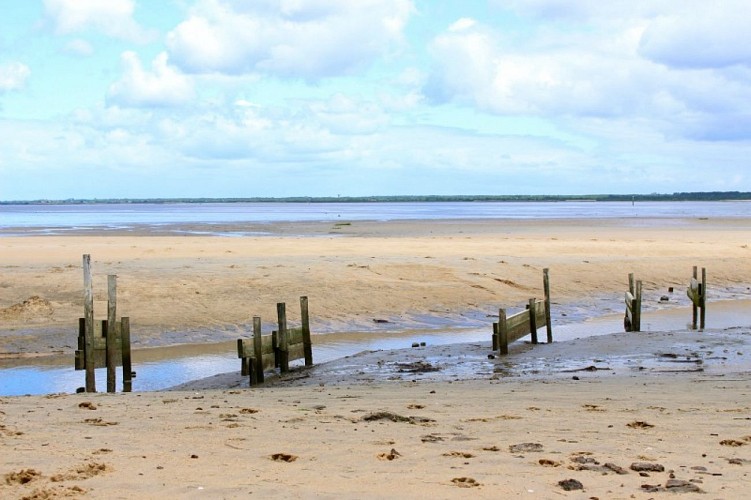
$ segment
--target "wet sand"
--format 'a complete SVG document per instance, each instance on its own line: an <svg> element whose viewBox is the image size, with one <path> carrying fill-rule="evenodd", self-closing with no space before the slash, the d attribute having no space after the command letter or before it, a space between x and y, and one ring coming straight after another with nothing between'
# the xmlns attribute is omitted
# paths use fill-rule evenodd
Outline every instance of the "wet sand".
<svg viewBox="0 0 751 500"><path fill-rule="evenodd" d="M513 344L510 357L496 357L485 342L364 353L295 372L254 389L235 372L201 380L174 390L149 393L0 397L0 438L4 451L0 464L2 498L90 498L235 498L249 496L340 498L511 497L654 498L665 492L681 493L681 498L743 498L751 487L751 377L748 324L733 328L607 335L546 345ZM120 315L130 316L138 346L229 341L243 333L254 314L273 324L276 301L294 305L301 294L310 297L314 332L372 331L378 318L396 330L424 325L490 322L498 306L521 307L532 296L541 296L542 268L550 268L554 306L577 314L595 309L618 314L630 271L645 282L645 301L655 308L670 285L677 289L668 302L685 306L684 289L694 265L707 267L711 298L745 298L751 279L748 220L608 221L492 221L332 225L313 225L318 233L302 237L300 226L278 228L290 234L245 238L101 235L3 238L0 250L0 352L15 354L72 352L82 304L81 253L92 253L99 311L103 312L106 274L118 274Z"/></svg>

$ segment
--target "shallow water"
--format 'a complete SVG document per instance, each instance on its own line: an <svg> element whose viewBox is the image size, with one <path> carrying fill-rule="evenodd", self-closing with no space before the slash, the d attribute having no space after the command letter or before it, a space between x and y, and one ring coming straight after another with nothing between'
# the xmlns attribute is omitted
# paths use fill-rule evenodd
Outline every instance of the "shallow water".
<svg viewBox="0 0 751 500"><path fill-rule="evenodd" d="M197 344L135 350L133 354L133 366L138 375L133 381L133 391L149 391L165 389L189 381L240 370L240 362L236 356L236 343L232 341L213 344ZM385 350L409 348L415 343L425 342L428 346L472 342L490 342L490 325L485 328L461 328L418 330L355 332L314 336L313 355L317 364L370 350ZM22 360L0 360L0 397L30 394L71 393L84 384L84 372L72 369L73 362L70 355ZM623 313L615 313L607 316L567 323L553 321L554 341L565 341L623 331ZM706 329L722 329L751 325L751 300L715 301L708 306ZM642 320L642 331L665 331L682 330L691 327L691 310L687 306L644 312ZM106 369L99 369L96 374L99 391L106 389ZM539 335L541 341L545 340L545 331L541 328ZM121 388L121 372L118 371L118 392Z"/></svg>

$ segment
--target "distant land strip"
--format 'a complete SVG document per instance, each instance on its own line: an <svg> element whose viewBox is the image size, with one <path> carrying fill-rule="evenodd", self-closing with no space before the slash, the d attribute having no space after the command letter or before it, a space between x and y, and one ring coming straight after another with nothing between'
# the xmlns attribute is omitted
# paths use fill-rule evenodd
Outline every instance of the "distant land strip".
<svg viewBox="0 0 751 500"><path fill-rule="evenodd" d="M716 192L678 192L670 194L606 194L584 195L402 195L380 196L345 196L309 197L305 196L287 197L253 197L241 198L235 197L161 198L125 198L48 200L44 199L32 200L0 201L0 205L70 205L93 204L151 204L204 203L356 203L435 202L568 202L572 201L587 202L662 201L751 201L751 192L728 191Z"/></svg>

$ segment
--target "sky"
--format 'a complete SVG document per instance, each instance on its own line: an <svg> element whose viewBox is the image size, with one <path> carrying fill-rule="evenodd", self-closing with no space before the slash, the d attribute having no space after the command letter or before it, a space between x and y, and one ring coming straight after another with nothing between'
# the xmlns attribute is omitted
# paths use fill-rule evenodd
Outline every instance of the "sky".
<svg viewBox="0 0 751 500"><path fill-rule="evenodd" d="M751 20L745 0L161 0L0 0L0 200L212 197L362 196L377 195L631 194L697 191L751 191Z"/></svg>

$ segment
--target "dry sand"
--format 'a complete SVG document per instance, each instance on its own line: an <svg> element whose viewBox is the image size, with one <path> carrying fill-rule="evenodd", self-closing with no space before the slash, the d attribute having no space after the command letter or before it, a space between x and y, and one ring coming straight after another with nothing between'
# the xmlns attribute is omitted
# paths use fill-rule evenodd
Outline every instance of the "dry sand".
<svg viewBox="0 0 751 500"><path fill-rule="evenodd" d="M510 357L490 359L488 343L366 353L303 371L259 388L248 388L236 373L198 382L181 390L149 393L0 397L0 498L235 498L251 496L323 498L428 498L485 497L655 498L679 492L682 498L747 498L751 485L751 354L748 326L721 331L620 334L537 346L515 343ZM254 314L273 321L275 303L309 295L315 332L370 327L374 317L412 325L429 313L438 318L482 317L502 305L520 305L541 292L541 268L550 267L555 301L578 305L605 296L621 296L630 271L645 281L647 296L663 293L669 285L683 289L694 265L708 267L713 294L738 294L751 284L749 220L670 220L660 221L455 222L279 226L277 236L234 238L118 235L2 238L0 253L0 351L10 356L73 350L76 318L81 315L81 253L92 254L98 301L104 300L106 274L119 275L118 312L131 317L134 335L143 346L233 339Z"/></svg>

